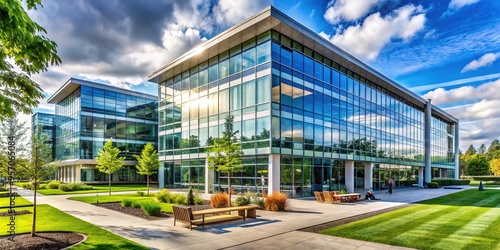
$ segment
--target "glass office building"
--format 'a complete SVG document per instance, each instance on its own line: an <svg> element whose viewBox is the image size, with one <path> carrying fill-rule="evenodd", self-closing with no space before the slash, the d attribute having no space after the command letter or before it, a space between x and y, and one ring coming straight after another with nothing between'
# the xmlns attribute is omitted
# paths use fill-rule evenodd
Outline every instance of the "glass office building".
<svg viewBox="0 0 500 250"><path fill-rule="evenodd" d="M55 127L54 123L55 115L41 112L36 112L38 113L33 114L31 120L32 124L31 125L31 129L32 133L39 134L40 137L46 136L47 140L46 143L52 150L52 159L55 159L55 143L54 145L55 137Z"/></svg>
<svg viewBox="0 0 500 250"><path fill-rule="evenodd" d="M157 96L145 94L85 80L71 78L52 96L48 99L49 103L56 105L55 112L55 159L60 161L58 175L60 180L66 182L103 182L108 180L107 174L102 173L95 169L97 154L108 139L113 137L113 145L119 148L122 156L126 157L123 168L112 175L112 180L122 182L140 182L145 181L145 177L136 173L137 162L133 156L140 154L145 144L149 142L156 146L157 139Z"/></svg>
<svg viewBox="0 0 500 250"><path fill-rule="evenodd" d="M420 186L434 178L458 178L458 120L420 97L379 73L274 8L268 7L256 15L220 34L153 73L149 79L159 84L159 151L162 164L159 173L160 186L179 188L194 187L209 193L227 188L227 176L208 170L206 162L206 148L213 139L221 136L225 119L229 114L234 116L234 125L244 153L242 172L234 173L231 185L238 191L288 192L292 197L311 196L313 191L346 189L351 192L357 189L384 189L390 177L400 186Z"/></svg>

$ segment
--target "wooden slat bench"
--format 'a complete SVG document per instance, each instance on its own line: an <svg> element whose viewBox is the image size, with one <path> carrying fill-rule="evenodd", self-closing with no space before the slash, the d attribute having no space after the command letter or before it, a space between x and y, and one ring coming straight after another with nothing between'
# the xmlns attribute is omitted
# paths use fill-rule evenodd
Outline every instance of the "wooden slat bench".
<svg viewBox="0 0 500 250"><path fill-rule="evenodd" d="M195 225L204 227L205 224L217 223L219 222L235 220L241 219L245 220L246 217L255 218L256 216L257 205L246 205L248 206L243 206L220 208L208 209L196 211L192 211L192 208L187 206L173 206L174 218L174 227L177 221L188 224L190 229L192 230L192 225ZM233 211L238 211L238 215L230 213ZM201 216L201 219L196 219L195 216ZM204 216L206 215L214 215L212 216Z"/></svg>

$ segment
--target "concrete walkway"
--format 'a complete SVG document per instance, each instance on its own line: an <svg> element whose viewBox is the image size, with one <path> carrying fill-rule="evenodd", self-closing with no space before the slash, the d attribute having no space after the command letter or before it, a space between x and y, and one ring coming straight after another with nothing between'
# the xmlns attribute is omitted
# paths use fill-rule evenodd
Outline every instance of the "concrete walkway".
<svg viewBox="0 0 500 250"><path fill-rule="evenodd" d="M335 220L414 202L462 191L458 189L431 189L410 188L406 189L396 189L391 196L382 191L375 191L376 197L382 199L375 201L363 201L354 203L326 204L317 203L314 198L296 199L290 199L286 212L257 211L257 219L250 219L208 226L204 228L195 228L191 231L182 223L174 227L172 218L153 220L147 220L92 205L66 199L69 197L78 195L65 195L47 196L37 195L38 204L49 204L67 213L129 239L152 249L254 249L408 249L400 247L303 232L297 230ZM33 193L27 190L18 189L19 193L29 200L33 199Z"/></svg>

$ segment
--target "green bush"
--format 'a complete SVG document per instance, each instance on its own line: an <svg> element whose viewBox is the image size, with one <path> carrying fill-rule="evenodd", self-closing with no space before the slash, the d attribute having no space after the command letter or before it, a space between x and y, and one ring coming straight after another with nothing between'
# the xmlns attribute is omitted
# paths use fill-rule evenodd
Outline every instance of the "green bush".
<svg viewBox="0 0 500 250"><path fill-rule="evenodd" d="M33 189L33 185L30 181L29 183L23 183L22 186L24 189L28 189L32 190Z"/></svg>
<svg viewBox="0 0 500 250"><path fill-rule="evenodd" d="M143 191L137 191L137 195L142 196L146 195L145 194L145 192Z"/></svg>
<svg viewBox="0 0 500 250"><path fill-rule="evenodd" d="M201 196L195 196L194 201L195 205L203 205L204 203L204 202Z"/></svg>
<svg viewBox="0 0 500 250"><path fill-rule="evenodd" d="M249 196L240 196L235 200L234 204L238 206L243 206L248 205L252 202L251 201Z"/></svg>
<svg viewBox="0 0 500 250"><path fill-rule="evenodd" d="M446 179L435 179L431 181L438 183L438 184L441 188L443 186L458 185L468 185L470 184L470 180L464 180Z"/></svg>
<svg viewBox="0 0 500 250"><path fill-rule="evenodd" d="M429 182L428 184L427 182L427 187L430 188L439 188L439 184L436 182Z"/></svg>
<svg viewBox="0 0 500 250"><path fill-rule="evenodd" d="M141 202L137 200L133 200L131 204L131 207L136 208L140 208L141 206Z"/></svg>
<svg viewBox="0 0 500 250"><path fill-rule="evenodd" d="M66 192L82 190L89 190L93 189L93 187L85 184L83 183L69 183L67 184L60 184L59 186L59 190Z"/></svg>
<svg viewBox="0 0 500 250"><path fill-rule="evenodd" d="M46 189L47 188L47 184L40 184L38 188L39 189Z"/></svg>
<svg viewBox="0 0 500 250"><path fill-rule="evenodd" d="M51 181L47 184L47 188L50 189L59 189L59 184L60 186L61 182L57 180L53 180Z"/></svg>
<svg viewBox="0 0 500 250"><path fill-rule="evenodd" d="M194 205L195 203L194 195L193 192L192 187L190 187L187 194L187 205Z"/></svg>
<svg viewBox="0 0 500 250"><path fill-rule="evenodd" d="M146 202L142 202L141 205L142 209L150 216L156 216L160 214L161 210L161 206L159 203L152 201L148 201Z"/></svg>
<svg viewBox="0 0 500 250"><path fill-rule="evenodd" d="M174 201L170 203L176 203L182 205L186 205L187 203L187 197L182 194L175 194L173 195Z"/></svg>
<svg viewBox="0 0 500 250"><path fill-rule="evenodd" d="M254 196L252 200L252 203L259 206L259 208L257 208L263 210L265 207L265 199L261 197L257 196Z"/></svg>
<svg viewBox="0 0 500 250"><path fill-rule="evenodd" d="M171 203L171 193L166 189L164 189L157 193L156 192L156 197L158 201L165 203Z"/></svg>
<svg viewBox="0 0 500 250"><path fill-rule="evenodd" d="M130 207L132 205L133 201L134 200L130 199L126 198L127 199L123 199L122 202L122 207Z"/></svg>

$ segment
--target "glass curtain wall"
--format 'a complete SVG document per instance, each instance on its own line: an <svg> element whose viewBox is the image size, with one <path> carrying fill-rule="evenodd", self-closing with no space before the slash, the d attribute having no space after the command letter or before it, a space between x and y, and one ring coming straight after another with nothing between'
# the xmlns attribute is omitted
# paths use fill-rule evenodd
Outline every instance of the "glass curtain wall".
<svg viewBox="0 0 500 250"><path fill-rule="evenodd" d="M270 114L271 90L270 65L271 51L270 31L248 40L201 63L159 85L160 100L159 111L160 118L159 127L159 154L169 159L180 156L181 160L168 160L164 162L165 170L165 187L186 188L190 186L204 190L205 178L205 159L199 155L206 152L206 147L211 144L214 139L222 135L225 118L229 115L234 115L234 130L240 131L237 135L245 155L244 162L244 172L236 173L232 180L234 190L253 190L262 189L261 180L263 174L267 179L268 157L270 150L271 118ZM216 174L215 188L222 190L227 187L227 176L220 174ZM255 156L263 153L265 157Z"/></svg>

